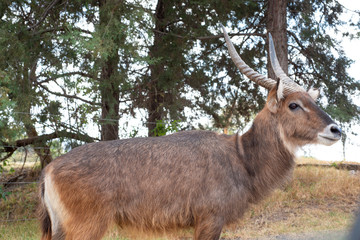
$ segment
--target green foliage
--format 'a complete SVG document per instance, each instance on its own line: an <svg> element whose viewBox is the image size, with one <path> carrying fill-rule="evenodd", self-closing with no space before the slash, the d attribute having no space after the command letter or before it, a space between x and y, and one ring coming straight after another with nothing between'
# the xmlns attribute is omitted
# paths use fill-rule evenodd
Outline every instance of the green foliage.
<svg viewBox="0 0 360 240"><path fill-rule="evenodd" d="M139 133L139 129L137 128L133 128L129 134L130 139L131 138L133 138L137 137L138 133Z"/></svg>
<svg viewBox="0 0 360 240"><path fill-rule="evenodd" d="M60 121L61 116L60 112L61 104L59 101L51 101L47 104L48 105L44 107L39 115L39 121L44 124L47 121L56 122Z"/></svg>
<svg viewBox="0 0 360 240"><path fill-rule="evenodd" d="M3 187L4 186L0 186L0 199L6 200L7 196L8 196L12 193L11 192L5 191Z"/></svg>
<svg viewBox="0 0 360 240"><path fill-rule="evenodd" d="M13 173L15 172L15 169L12 167L9 168L9 161L8 159L4 159L1 163L0 161L0 175L4 173L5 167L8 168L8 172Z"/></svg>
<svg viewBox="0 0 360 240"><path fill-rule="evenodd" d="M7 166L5 165L4 164L5 161L3 161L0 165L0 173L3 173L4 169L4 166Z"/></svg>
<svg viewBox="0 0 360 240"><path fill-rule="evenodd" d="M158 120L154 129L154 136L163 136L172 133L177 132L179 131L181 126L180 125L180 121L178 120L171 121L170 123L167 123L162 120Z"/></svg>
<svg viewBox="0 0 360 240"><path fill-rule="evenodd" d="M43 15L45 9L50 6L48 1L38 0L2 1L0 5L0 140L9 143L19 139L44 133L66 131L73 134L52 143L41 143L51 145L53 155L60 154L64 145L67 150L84 143L71 138L77 134L89 133L95 138L100 134L92 129L97 124L100 129L118 131L118 120L136 118L139 110L145 112L146 117L142 116L144 122L156 122L156 126L149 123L149 133L158 136L179 130L179 121L190 123L185 128L193 128L191 120L206 116L213 119L213 127L231 129L243 127L265 105L265 92L240 74L229 57L223 39L215 36L221 33L218 26L221 22L234 34L242 34L232 38L244 61L251 67L262 73L266 73L266 1L243 0L239 1L200 0L192 1L159 0L155 2L147 1L91 1L87 0L69 1L65 4L56 4ZM344 55L340 42L334 36L355 37L359 27L356 19L349 22L342 22L340 16L346 10L335 0L288 1L288 29L290 75L303 86L323 87L321 105L334 119L347 126L359 120L360 110L350 95L359 94L360 83L348 75L347 70L353 62ZM137 137L139 129L123 128L121 136ZM172 123L165 125L165 119Z"/></svg>
<svg viewBox="0 0 360 240"><path fill-rule="evenodd" d="M335 162L333 162L333 164L332 162L330 166L336 168L338 168L338 164Z"/></svg>
<svg viewBox="0 0 360 240"><path fill-rule="evenodd" d="M204 114L214 119L217 126L234 126L239 123L250 119L257 110L263 106L263 95L256 86L239 74L232 61L224 52L225 48L223 38L211 37L219 32L219 22L233 26L251 26L246 31L252 31L252 23L263 17L260 12L263 7L262 2L248 1L197 1L193 2L165 1L157 1L158 7L154 16L154 33L153 42L149 49L149 55L157 59L156 63L149 63L149 71L141 78L146 87L144 89L144 97L140 103L135 102L138 107L145 107L149 113L148 123L163 119L175 120L180 119L184 121L186 118L184 109L187 107L192 110L192 119ZM263 42L259 39L254 39L255 45L244 44L246 39L241 39L240 45L246 46L242 55L251 66L257 68L265 67L264 60L255 61L254 54L264 57ZM259 31L263 30L264 26L253 26Z"/></svg>
<svg viewBox="0 0 360 240"><path fill-rule="evenodd" d="M64 145L64 140L62 139L55 139L57 140L53 140L51 143L50 149L51 153L54 157L57 157L65 153L63 143ZM66 142L65 145L66 147Z"/></svg>

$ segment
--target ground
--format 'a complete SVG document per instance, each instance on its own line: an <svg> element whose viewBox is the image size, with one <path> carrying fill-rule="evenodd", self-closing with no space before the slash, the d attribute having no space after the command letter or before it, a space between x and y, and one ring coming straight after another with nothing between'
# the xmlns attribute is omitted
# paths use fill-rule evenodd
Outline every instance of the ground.
<svg viewBox="0 0 360 240"><path fill-rule="evenodd" d="M236 239L257 239L261 240L270 239L292 240L313 239L344 239L352 225L359 206L360 186L360 172L352 170L337 169L338 164L334 164L330 167L314 166L299 166L295 169L293 180L267 198L259 204L252 206L238 223L224 229L222 236L223 240ZM36 181L40 172L37 166L26 165L22 171L20 166L14 167L15 171L10 171L10 167L0 175L0 182L10 182L6 184L1 184L0 196L4 197L0 201L0 239L39 239L40 235L38 223L36 219L37 191L37 183L18 183ZM114 228L109 230L106 239L124 239L117 230ZM177 239L190 239L192 235L192 230L177 233Z"/></svg>

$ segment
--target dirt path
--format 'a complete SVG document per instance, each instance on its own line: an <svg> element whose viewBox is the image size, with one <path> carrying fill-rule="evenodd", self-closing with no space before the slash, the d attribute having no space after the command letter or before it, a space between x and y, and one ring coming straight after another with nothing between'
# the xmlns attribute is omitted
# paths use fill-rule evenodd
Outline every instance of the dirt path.
<svg viewBox="0 0 360 240"><path fill-rule="evenodd" d="M335 231L324 231L311 233L301 234L288 234L273 236L264 237L252 239L248 239L251 240L345 240L347 239L349 234L347 231L341 230L337 230ZM235 238L237 239L230 239L233 240L244 240L240 238ZM225 238L222 240L231 240L226 238Z"/></svg>

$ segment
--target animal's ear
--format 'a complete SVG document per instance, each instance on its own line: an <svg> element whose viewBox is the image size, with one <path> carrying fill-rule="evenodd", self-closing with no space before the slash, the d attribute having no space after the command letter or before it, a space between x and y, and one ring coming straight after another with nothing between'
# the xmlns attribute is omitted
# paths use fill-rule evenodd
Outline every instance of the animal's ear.
<svg viewBox="0 0 360 240"><path fill-rule="evenodd" d="M319 96L320 92L319 89L314 88L310 88L308 91L308 93L315 102Z"/></svg>
<svg viewBox="0 0 360 240"><path fill-rule="evenodd" d="M275 113L277 112L278 106L277 102L274 96L270 98L268 98L267 105L267 106L270 111L270 112Z"/></svg>
<svg viewBox="0 0 360 240"><path fill-rule="evenodd" d="M284 92L283 94L284 88L284 86L282 81L278 77L276 86L269 95L269 97L267 103L268 108L272 113L276 113L280 105L280 101L284 98Z"/></svg>

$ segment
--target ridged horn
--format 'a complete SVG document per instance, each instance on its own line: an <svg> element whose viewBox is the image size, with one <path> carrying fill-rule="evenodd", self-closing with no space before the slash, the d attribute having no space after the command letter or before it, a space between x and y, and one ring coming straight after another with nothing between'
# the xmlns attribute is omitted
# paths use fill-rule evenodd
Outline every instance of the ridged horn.
<svg viewBox="0 0 360 240"><path fill-rule="evenodd" d="M280 78L283 83L285 87L284 91L286 92L284 93L299 92L303 92L306 90L300 86L287 76L286 74L281 67L277 58L275 49L271 33L269 33L269 52L271 65L274 72L277 77Z"/></svg>
<svg viewBox="0 0 360 240"><path fill-rule="evenodd" d="M240 56L236 51L223 25L221 25L224 35L228 49L230 55L233 61L237 67L240 71L242 73L246 76L252 81L265 88L270 90L271 89L276 85L276 81L261 74L257 72L251 68L242 60Z"/></svg>
<svg viewBox="0 0 360 240"><path fill-rule="evenodd" d="M221 25L230 56L237 67L240 71L242 73L246 76L252 81L261 86L269 90L273 88L277 83L274 79L268 78L249 67L241 58L239 54L236 51L223 25ZM270 34L269 33L270 55L274 55L273 56L274 61L270 60L275 73L282 81L284 85L284 96L294 92L304 92L305 90L300 86L293 81L285 74L281 68L277 59L273 42ZM279 68L282 74L279 75ZM274 65L277 66L275 72ZM272 59L272 57L269 58Z"/></svg>

